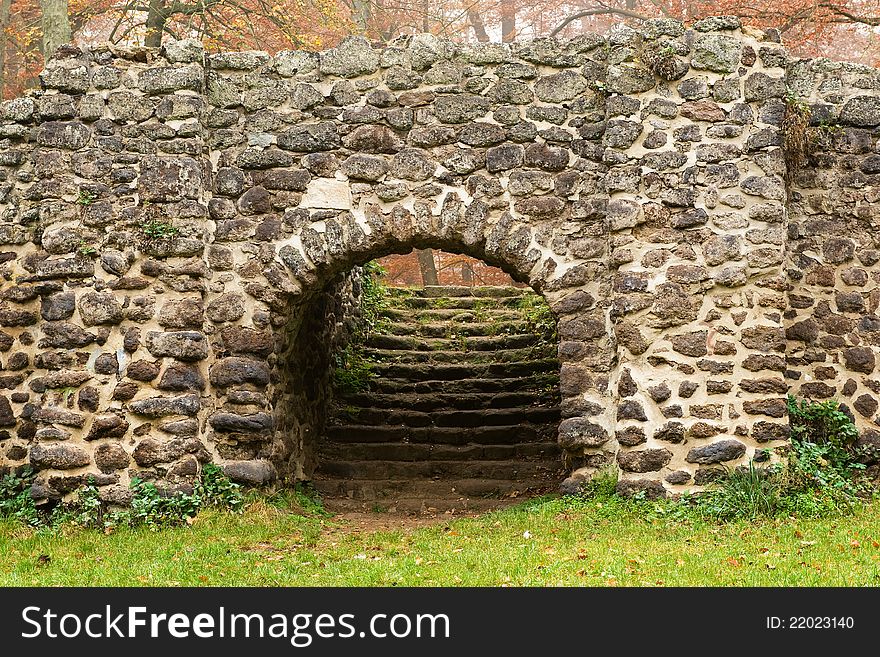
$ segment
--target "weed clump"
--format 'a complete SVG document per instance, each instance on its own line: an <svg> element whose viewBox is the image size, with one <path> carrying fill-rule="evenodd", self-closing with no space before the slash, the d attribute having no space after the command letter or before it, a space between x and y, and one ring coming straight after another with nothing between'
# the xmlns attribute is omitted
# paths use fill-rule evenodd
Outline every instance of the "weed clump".
<svg viewBox="0 0 880 657"><path fill-rule="evenodd" d="M663 517L680 520L694 519L717 522L786 517L820 518L845 516L853 512L875 491L865 474L867 452L858 443L858 432L851 417L834 400L821 402L795 398L788 395L787 406L790 424L790 443L776 451L784 458L779 462L763 466L752 461L746 466L728 470L705 491L692 494L686 493L673 500L648 502L642 491L631 498L637 504L641 503L649 518ZM595 478L582 493L589 497L608 497L617 478L609 475Z"/></svg>
<svg viewBox="0 0 880 657"><path fill-rule="evenodd" d="M56 505L49 510L43 510L37 507L29 491L36 473L28 467L17 473L9 474L0 479L0 517L14 517L33 527L55 527L65 523L72 523L83 527L110 531L117 527L126 526L131 527L146 526L152 529L187 524L203 509L212 508L238 513L242 511L245 500L240 486L231 481L218 466L206 463L192 491L169 493L160 490L155 484L135 478L130 485L132 495L129 508L113 509L101 499L98 488L92 484L81 487L74 501Z"/></svg>

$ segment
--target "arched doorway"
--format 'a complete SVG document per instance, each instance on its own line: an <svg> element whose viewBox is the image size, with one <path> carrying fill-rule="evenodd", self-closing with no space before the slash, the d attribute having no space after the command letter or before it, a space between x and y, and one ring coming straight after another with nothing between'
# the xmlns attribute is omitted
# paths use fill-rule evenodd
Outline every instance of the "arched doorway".
<svg viewBox="0 0 880 657"><path fill-rule="evenodd" d="M397 205L387 213L365 213L360 220L348 211L302 226L296 238L281 246L278 254L302 288L293 298L279 363L283 365L274 401L277 431L282 434L287 470L300 479L333 480L324 492L350 499L361 508L389 508L402 498L404 510L417 510L443 499L426 489L414 495L414 478L444 480L446 505L462 507L461 497L493 501L527 492L558 488L561 472L598 468L614 459L608 405L600 403L606 394L611 349L605 310L598 304L603 266L598 262L570 260L543 245L544 237L507 214L493 221L455 200L456 192L448 193L438 216L420 216ZM411 333L414 340L399 340L407 335L375 336L370 348L409 362L385 363L379 369L383 384L345 403L361 417L328 423L330 391L331 355L339 343L333 327L345 326L358 283L351 273L377 257L414 250L432 248L470 256L506 272L519 286L510 291L453 292L431 289L400 296L387 313L407 318L394 330ZM424 352L445 350L451 359L476 349L426 349L430 331L449 331L455 313L481 305L516 314L524 303L545 304L559 321L559 334L541 358L509 363L438 363ZM439 391L442 386L463 378L482 379L516 378L529 383L523 391L508 390L494 382L496 390L470 390L479 396L452 400L465 390ZM505 464L493 470L487 463L442 457L442 435L455 441L444 451L450 458L464 451L485 455L493 450ZM422 395L407 399L423 408L388 408L388 398L362 396L388 394L394 389ZM519 393L505 399L536 408L492 409L488 393ZM431 416L425 405L434 403L442 417ZM533 346L507 341L513 351ZM524 331L513 340L535 339ZM455 473L444 460L463 466ZM470 402L484 407L460 408ZM439 304L469 307L438 308ZM420 320L431 326L421 331Z"/></svg>
<svg viewBox="0 0 880 657"><path fill-rule="evenodd" d="M521 497L558 489L564 469L557 437L559 417L559 371L555 319L543 298L501 271L464 256L424 250L416 253L375 261L360 272L360 297L358 307L349 309L348 335L337 343L330 361L331 373L326 423L316 446L314 483L332 509L416 512L490 509ZM433 265L430 272L423 271L425 254Z"/></svg>

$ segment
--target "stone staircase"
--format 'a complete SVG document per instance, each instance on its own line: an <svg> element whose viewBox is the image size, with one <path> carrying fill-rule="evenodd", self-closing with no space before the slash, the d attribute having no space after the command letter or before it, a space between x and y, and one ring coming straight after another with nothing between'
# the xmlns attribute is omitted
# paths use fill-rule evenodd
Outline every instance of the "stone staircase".
<svg viewBox="0 0 880 657"><path fill-rule="evenodd" d="M319 464L314 483L329 509L340 511L440 512L490 510L523 496L554 490L562 476L561 452L555 440L559 420L556 345L536 335L523 307L537 299L534 293L513 287L434 287L412 290L392 289L387 309L362 350L373 363L369 391L336 395L318 451Z"/></svg>

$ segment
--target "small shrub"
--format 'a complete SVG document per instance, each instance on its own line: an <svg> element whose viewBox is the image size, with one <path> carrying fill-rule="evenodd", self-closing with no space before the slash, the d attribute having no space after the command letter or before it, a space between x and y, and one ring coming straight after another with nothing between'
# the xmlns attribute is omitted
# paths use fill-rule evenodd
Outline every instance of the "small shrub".
<svg viewBox="0 0 880 657"><path fill-rule="evenodd" d="M373 375L372 364L362 353L358 345L351 343L333 355L333 368L331 372L331 384L334 390L342 394L364 392L369 390L371 379Z"/></svg>
<svg viewBox="0 0 880 657"><path fill-rule="evenodd" d="M42 522L41 514L37 508L33 499L30 494L30 490L35 474L30 468L25 468L17 473L10 473L0 478L0 516L14 518L32 526L39 526Z"/></svg>
<svg viewBox="0 0 880 657"><path fill-rule="evenodd" d="M159 490L153 483L134 478L130 485L133 495L130 507L123 509L111 509L100 498L100 492L92 481L80 488L74 501L54 506L51 510L39 510L29 494L34 475L33 471L27 470L0 478L0 516L14 517L34 527L54 527L68 522L82 527L107 531L120 526L147 526L153 529L186 524L204 508L216 508L235 513L244 509L244 499L240 486L230 481L218 466L207 463L191 493L179 492L169 494Z"/></svg>
<svg viewBox="0 0 880 657"><path fill-rule="evenodd" d="M82 256L93 256L97 255L97 249L93 246L90 245L81 239L78 244L77 253Z"/></svg>
<svg viewBox="0 0 880 657"><path fill-rule="evenodd" d="M332 514L325 509L320 495L311 482L297 482L293 489L293 497L298 508L307 515L323 517L328 517Z"/></svg>
<svg viewBox="0 0 880 657"><path fill-rule="evenodd" d="M76 202L77 204L82 206L86 206L90 205L96 200L97 196L93 191L86 189L80 189L78 195Z"/></svg>
<svg viewBox="0 0 880 657"><path fill-rule="evenodd" d="M544 299L536 294L527 294L518 301L517 306L522 312L531 332L538 336L543 343L555 344L557 337L557 325L555 317Z"/></svg>
<svg viewBox="0 0 880 657"><path fill-rule="evenodd" d="M141 225L141 230L145 237L153 240L170 239L178 235L179 229L169 221L150 220Z"/></svg>
<svg viewBox="0 0 880 657"><path fill-rule="evenodd" d="M383 313L387 308L388 289L380 279L385 271L377 262L371 261L364 265L361 279L360 322L345 346L337 350L332 356L331 385L335 392L343 394L368 391L370 381L373 377L372 362L363 354L363 345L369 333L379 327L383 320Z"/></svg>
<svg viewBox="0 0 880 657"><path fill-rule="evenodd" d="M195 489L195 494L199 499L201 507L208 506L227 510L233 512L240 512L244 506L244 498L241 486L233 482L223 473L222 469L213 464L205 464L202 469L201 477Z"/></svg>

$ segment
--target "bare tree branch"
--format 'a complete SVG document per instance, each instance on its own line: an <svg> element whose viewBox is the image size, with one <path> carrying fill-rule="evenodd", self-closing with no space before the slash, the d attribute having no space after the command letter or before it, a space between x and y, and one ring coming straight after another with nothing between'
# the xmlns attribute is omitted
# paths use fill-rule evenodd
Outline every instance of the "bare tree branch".
<svg viewBox="0 0 880 657"><path fill-rule="evenodd" d="M650 20L650 17L630 10L609 8L595 8L578 12L567 17L549 33L549 37L554 37L574 21L584 17L600 15L619 15L639 20Z"/></svg>

